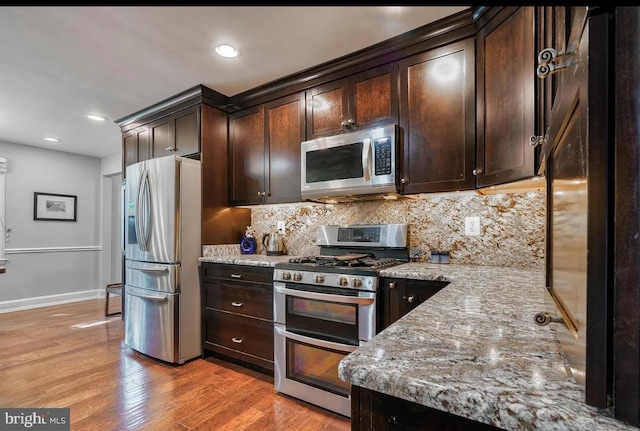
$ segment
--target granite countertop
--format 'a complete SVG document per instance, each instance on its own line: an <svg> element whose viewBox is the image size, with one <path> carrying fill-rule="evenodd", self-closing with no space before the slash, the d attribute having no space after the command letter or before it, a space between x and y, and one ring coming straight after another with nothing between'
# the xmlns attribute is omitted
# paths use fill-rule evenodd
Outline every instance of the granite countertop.
<svg viewBox="0 0 640 431"><path fill-rule="evenodd" d="M573 431L636 430L640 429L608 417L583 402L584 392L567 371L568 367L552 325L541 327L532 322L536 312L544 311L544 271L499 267L414 263L409 263L380 271L382 276L418 279L447 279L452 283L340 361L339 377L352 384L508 430L562 430Z"/></svg>
<svg viewBox="0 0 640 431"><path fill-rule="evenodd" d="M200 262L220 263L229 264L233 264L254 266L273 267L277 263L288 263L291 258L296 257L291 255L273 256L269 256L262 254L248 254L244 255L240 254L229 254L225 255L205 256L199 258Z"/></svg>

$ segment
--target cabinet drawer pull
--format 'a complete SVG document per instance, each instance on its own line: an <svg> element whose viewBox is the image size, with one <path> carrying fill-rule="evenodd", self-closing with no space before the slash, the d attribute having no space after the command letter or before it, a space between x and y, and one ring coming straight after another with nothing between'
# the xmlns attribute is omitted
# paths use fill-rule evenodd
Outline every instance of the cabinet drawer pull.
<svg viewBox="0 0 640 431"><path fill-rule="evenodd" d="M244 339L240 338L233 337L232 340L235 343L240 344L244 341L242 340Z"/></svg>
<svg viewBox="0 0 640 431"><path fill-rule="evenodd" d="M480 175L482 173L482 169L474 169L472 172L473 175L476 176Z"/></svg>
<svg viewBox="0 0 640 431"><path fill-rule="evenodd" d="M239 279L243 277L242 276L241 274L231 274L231 278Z"/></svg>
<svg viewBox="0 0 640 431"><path fill-rule="evenodd" d="M241 302L232 302L231 305L235 307L242 307L243 305L243 303Z"/></svg>
<svg viewBox="0 0 640 431"><path fill-rule="evenodd" d="M165 151L170 152L176 151L175 148L171 147L166 147Z"/></svg>

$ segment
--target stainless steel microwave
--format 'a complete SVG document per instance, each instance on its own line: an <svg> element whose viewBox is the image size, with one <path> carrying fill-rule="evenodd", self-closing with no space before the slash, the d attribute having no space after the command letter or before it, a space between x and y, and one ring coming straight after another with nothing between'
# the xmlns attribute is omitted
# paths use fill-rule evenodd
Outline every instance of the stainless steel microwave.
<svg viewBox="0 0 640 431"><path fill-rule="evenodd" d="M399 127L394 125L357 131L301 142L301 195L303 199L323 201L330 198L390 193L397 193L396 169L398 153Z"/></svg>

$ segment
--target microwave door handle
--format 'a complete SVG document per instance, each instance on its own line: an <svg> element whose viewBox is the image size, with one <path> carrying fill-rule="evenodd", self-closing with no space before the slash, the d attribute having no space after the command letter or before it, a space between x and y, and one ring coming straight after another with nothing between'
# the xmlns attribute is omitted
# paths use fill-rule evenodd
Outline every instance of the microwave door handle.
<svg viewBox="0 0 640 431"><path fill-rule="evenodd" d="M365 181L371 181L372 161L372 146L371 139L366 138L363 142L363 155L362 160L364 176Z"/></svg>

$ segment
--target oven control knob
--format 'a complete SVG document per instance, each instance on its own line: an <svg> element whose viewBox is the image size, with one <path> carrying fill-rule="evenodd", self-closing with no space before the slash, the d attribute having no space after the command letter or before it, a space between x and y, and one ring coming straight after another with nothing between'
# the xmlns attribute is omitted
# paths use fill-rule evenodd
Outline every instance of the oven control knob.
<svg viewBox="0 0 640 431"><path fill-rule="evenodd" d="M324 276L320 274L316 274L314 277L314 281L319 284L324 282Z"/></svg>
<svg viewBox="0 0 640 431"><path fill-rule="evenodd" d="M357 278L352 278L352 286L357 288L362 287L362 280Z"/></svg>
<svg viewBox="0 0 640 431"><path fill-rule="evenodd" d="M293 276L293 280L296 281L301 281L302 279L302 274L300 273L294 273Z"/></svg>
<svg viewBox="0 0 640 431"><path fill-rule="evenodd" d="M347 278L345 277L339 277L339 278L338 282L339 286L348 286L349 283Z"/></svg>
<svg viewBox="0 0 640 431"><path fill-rule="evenodd" d="M282 275L282 279L285 280L291 280L291 273L289 272L283 272Z"/></svg>

